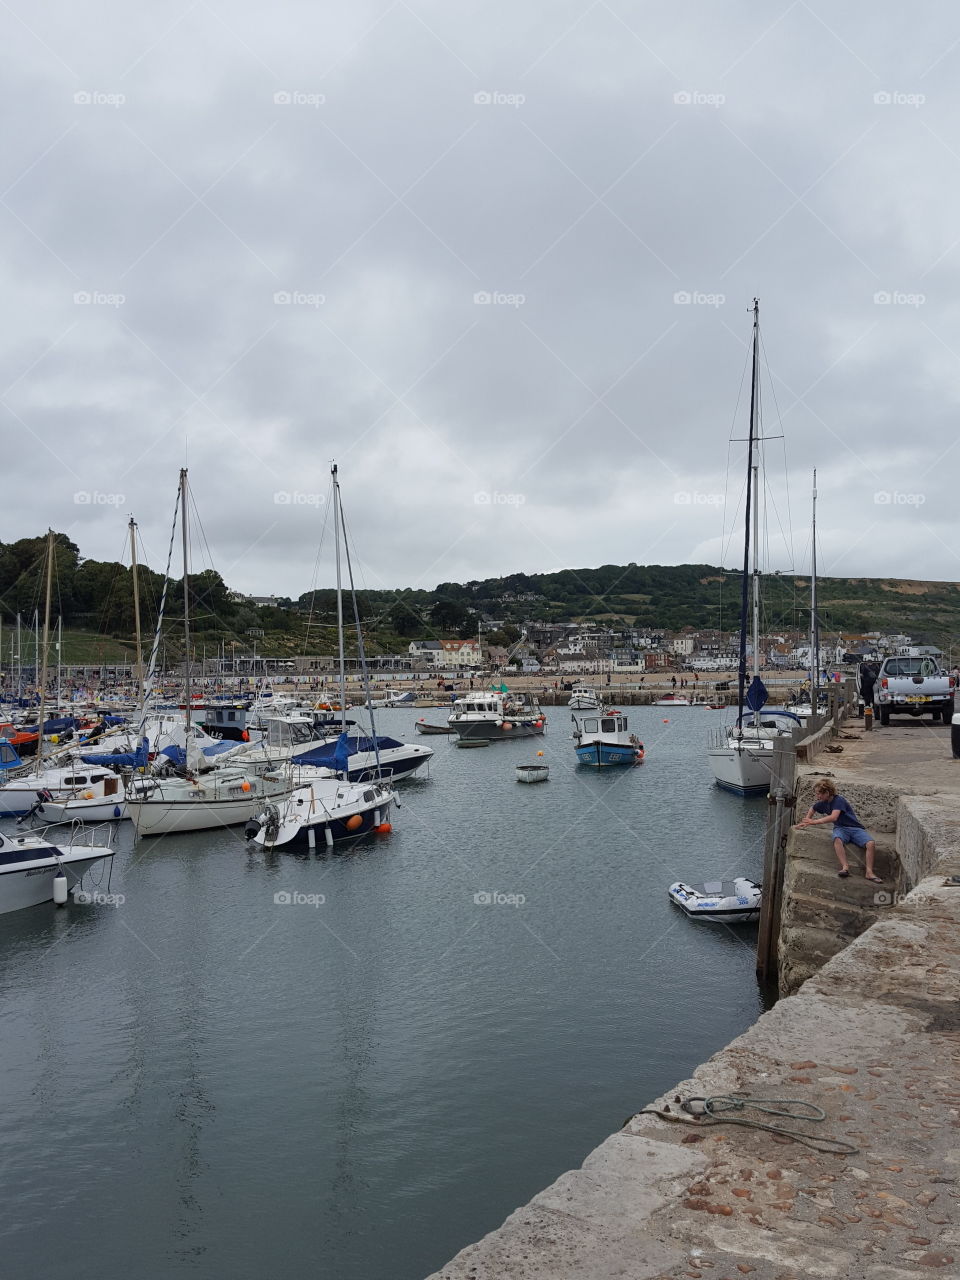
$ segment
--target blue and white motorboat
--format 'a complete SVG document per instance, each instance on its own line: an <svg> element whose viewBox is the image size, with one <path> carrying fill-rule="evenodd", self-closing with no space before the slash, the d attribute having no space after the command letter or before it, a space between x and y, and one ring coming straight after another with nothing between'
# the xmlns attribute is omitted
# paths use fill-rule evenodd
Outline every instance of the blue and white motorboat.
<svg viewBox="0 0 960 1280"><path fill-rule="evenodd" d="M644 755L643 743L629 729L626 715L618 710L601 708L573 711L572 716L575 753L579 763L599 767L635 764L642 760Z"/></svg>

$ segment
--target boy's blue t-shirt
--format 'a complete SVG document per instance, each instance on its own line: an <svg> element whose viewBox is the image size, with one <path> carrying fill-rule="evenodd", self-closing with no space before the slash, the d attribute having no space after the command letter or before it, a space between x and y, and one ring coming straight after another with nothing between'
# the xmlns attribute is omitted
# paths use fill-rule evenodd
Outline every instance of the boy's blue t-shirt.
<svg viewBox="0 0 960 1280"><path fill-rule="evenodd" d="M855 814L851 805L843 796L837 795L831 800L825 800L814 803L812 807L815 812L825 816L836 810L840 811L841 816L835 825L848 828L865 829Z"/></svg>

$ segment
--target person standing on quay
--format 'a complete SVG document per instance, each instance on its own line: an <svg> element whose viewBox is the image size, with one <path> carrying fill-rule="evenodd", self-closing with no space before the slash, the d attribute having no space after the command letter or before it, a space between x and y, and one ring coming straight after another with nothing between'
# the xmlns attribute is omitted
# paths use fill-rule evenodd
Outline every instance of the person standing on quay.
<svg viewBox="0 0 960 1280"><path fill-rule="evenodd" d="M874 873L875 842L858 819L851 805L843 796L838 794L834 785L827 779L819 779L814 788L815 802L808 811L803 820L796 824L799 829L833 822L833 839L834 849L840 865L839 878L849 877L849 869L845 845L851 843L865 850L865 879L877 883L882 883L882 879Z"/></svg>

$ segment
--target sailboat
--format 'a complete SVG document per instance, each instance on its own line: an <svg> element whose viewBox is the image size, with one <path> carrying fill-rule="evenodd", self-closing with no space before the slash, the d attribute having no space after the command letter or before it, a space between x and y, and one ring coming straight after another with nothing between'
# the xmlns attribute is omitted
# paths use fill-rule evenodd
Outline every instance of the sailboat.
<svg viewBox="0 0 960 1280"><path fill-rule="evenodd" d="M268 764L259 769L236 767L232 761L218 765L205 758L197 744L197 730L192 721L189 568L189 529L187 469L181 469L178 493L182 540L183 572L185 707L183 756L178 760L176 747L165 748L163 769L167 770L180 763L184 776L155 774L132 779L127 788L127 811L139 836L208 829L240 824L249 820L263 803L280 799L290 792L289 772ZM223 744L233 751L237 744Z"/></svg>
<svg viewBox="0 0 960 1280"><path fill-rule="evenodd" d="M716 783L720 788L744 797L764 795L769 791L773 747L778 738L789 737L800 722L796 716L779 708L763 711L769 696L760 676L759 661L760 578L759 557L759 446L762 440L759 430L760 391L759 378L759 300L755 298L753 304L753 331L749 430L748 437L743 571L742 578L738 673L738 710L736 724L714 731L708 754ZM752 678L747 688L747 650L748 612L751 616L752 656Z"/></svg>
<svg viewBox="0 0 960 1280"><path fill-rule="evenodd" d="M418 765L434 754L430 749L410 746L376 735L360 624L340 492L338 470L336 463L331 465L335 553L341 729L338 738L316 745L313 754L319 753L320 764L295 764L296 783L291 794L282 803L262 805L246 827L247 839L268 849L293 843L304 843L312 849L320 842L330 845L337 839L360 835L371 830L390 830L389 813L397 797L390 784L392 769L402 763L394 757L389 763L382 758L396 748L406 748ZM371 736L357 740L348 734L341 550L341 533L344 541L366 705L370 716ZM364 781L353 781L358 772L364 776Z"/></svg>

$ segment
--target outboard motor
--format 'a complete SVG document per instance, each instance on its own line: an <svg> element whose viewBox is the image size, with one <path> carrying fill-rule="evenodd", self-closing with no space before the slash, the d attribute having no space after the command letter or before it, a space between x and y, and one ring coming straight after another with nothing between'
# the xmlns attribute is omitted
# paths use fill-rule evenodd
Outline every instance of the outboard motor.
<svg viewBox="0 0 960 1280"><path fill-rule="evenodd" d="M261 829L261 822L255 817L251 817L246 822L244 828L245 839L249 841L255 838Z"/></svg>
<svg viewBox="0 0 960 1280"><path fill-rule="evenodd" d="M44 789L36 792L37 798L32 807L24 814L17 819L18 826L31 819L39 813L40 813L44 804L53 800L53 795L49 790Z"/></svg>

